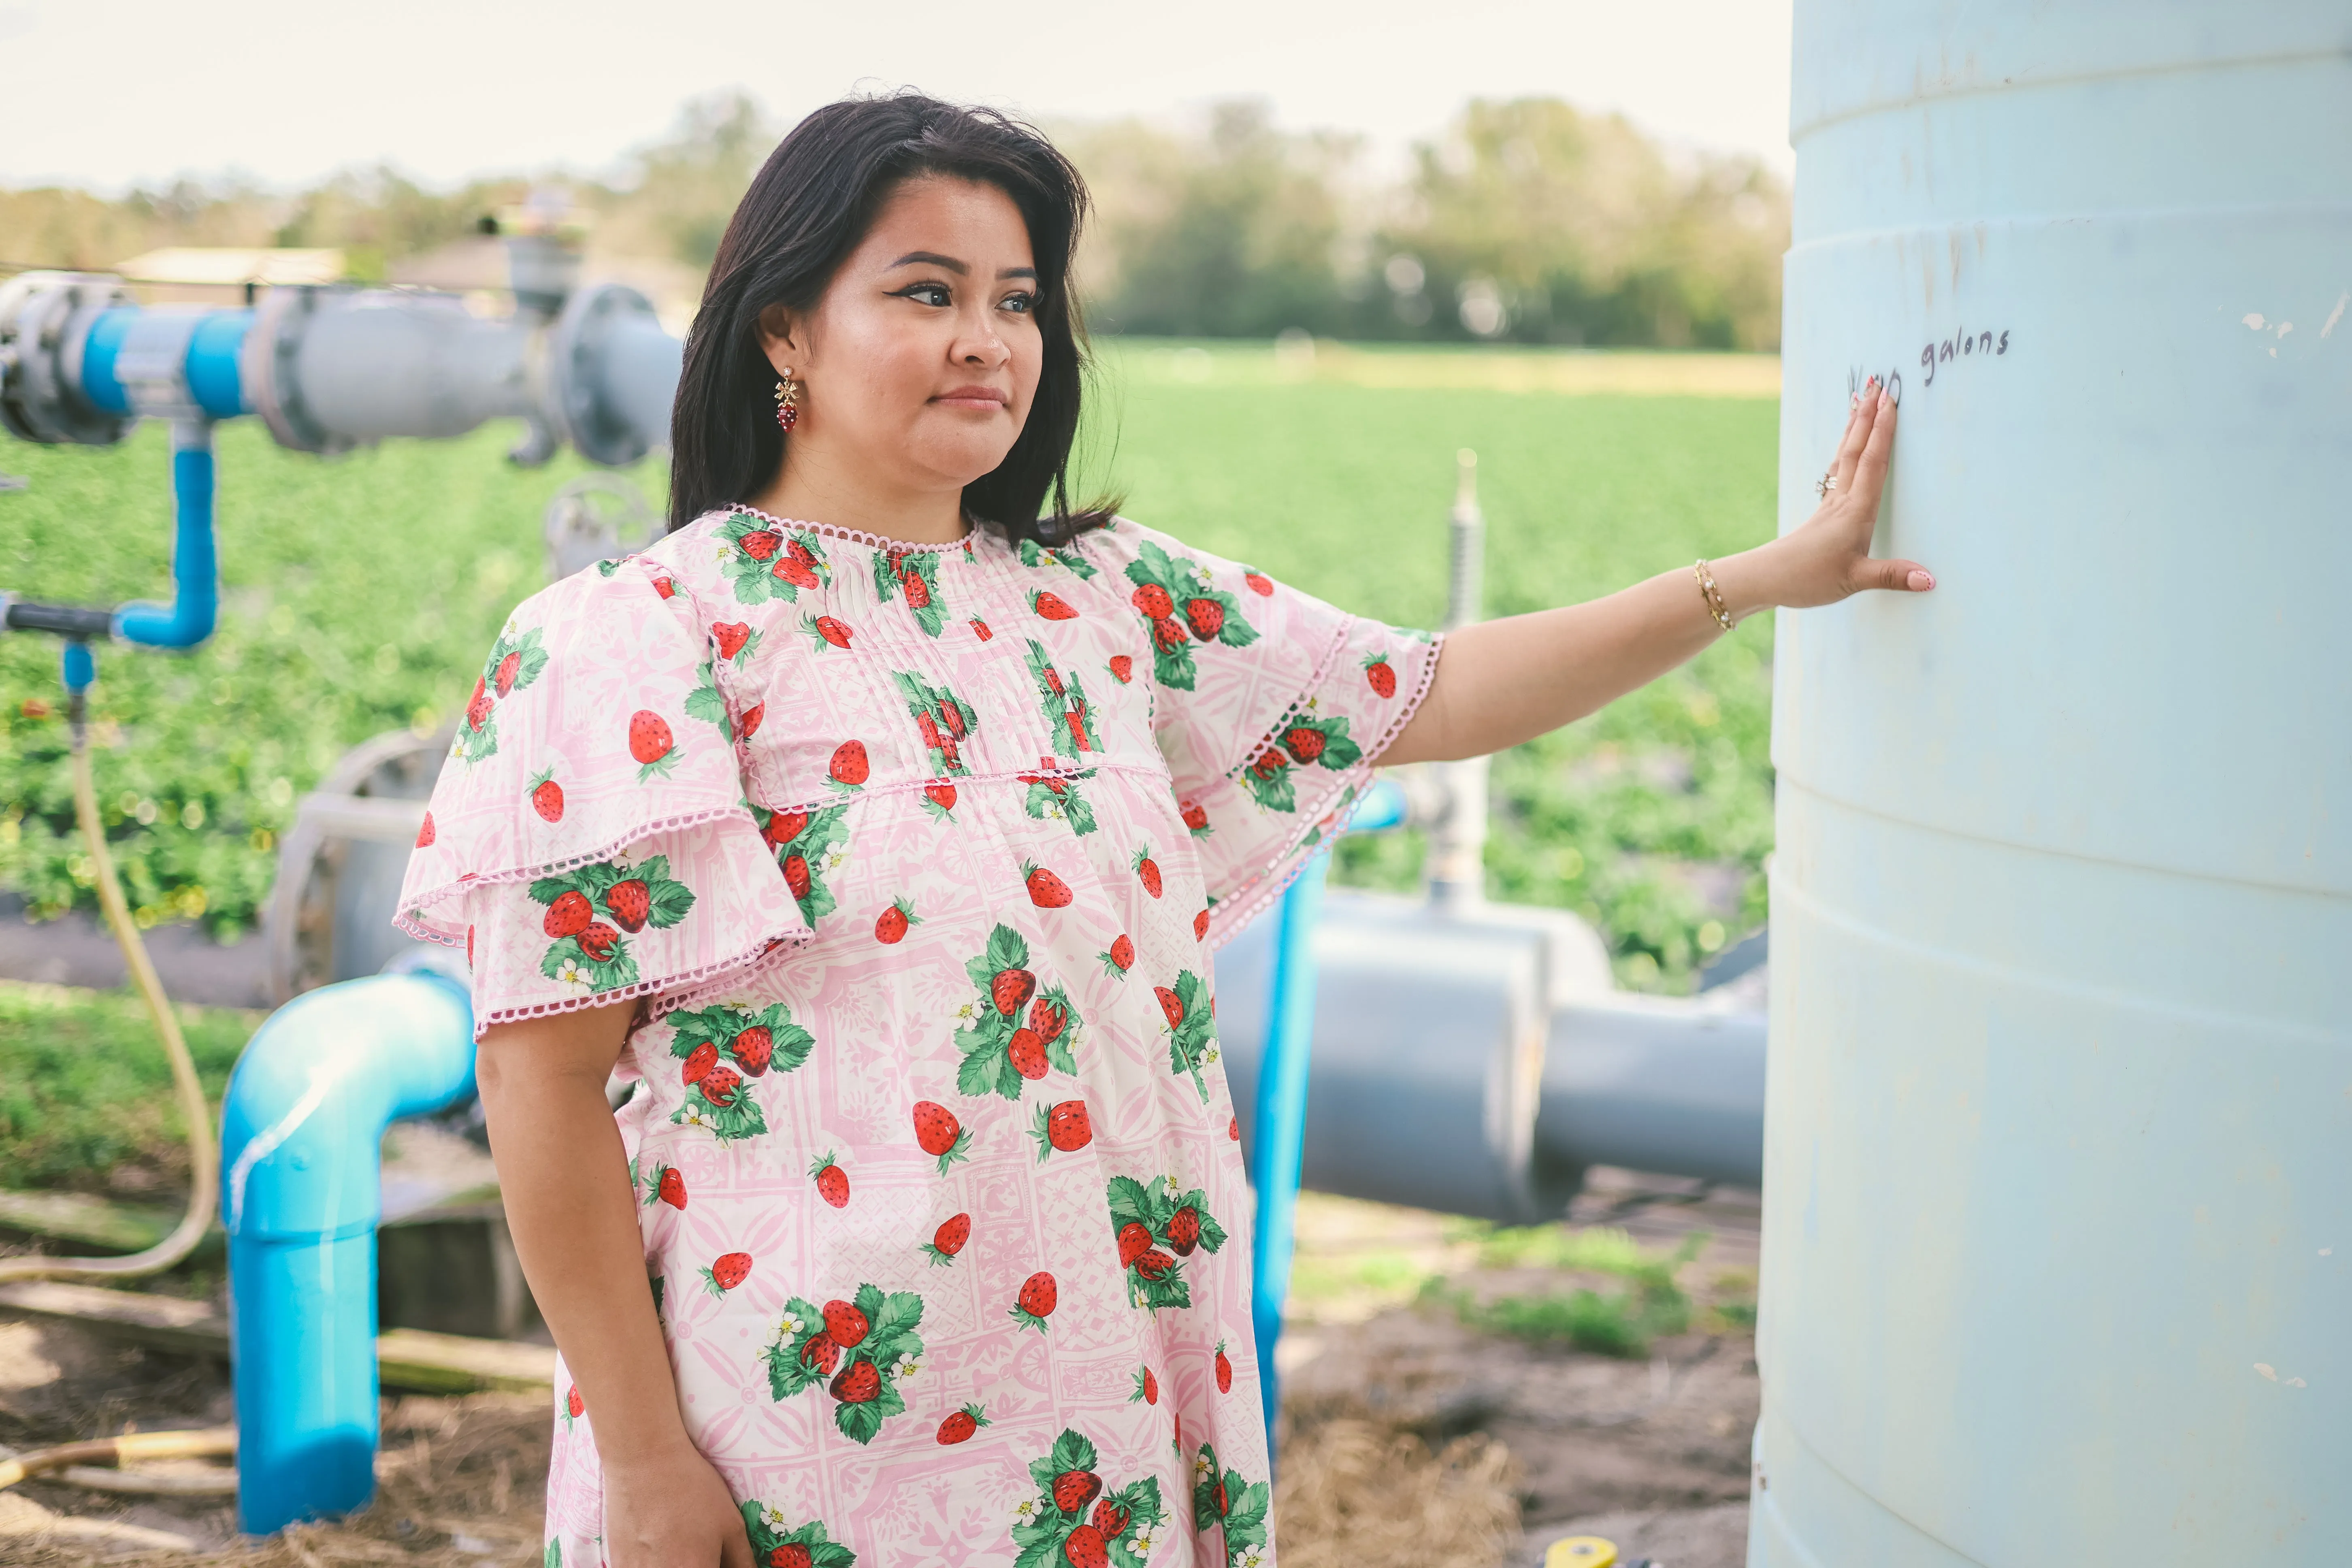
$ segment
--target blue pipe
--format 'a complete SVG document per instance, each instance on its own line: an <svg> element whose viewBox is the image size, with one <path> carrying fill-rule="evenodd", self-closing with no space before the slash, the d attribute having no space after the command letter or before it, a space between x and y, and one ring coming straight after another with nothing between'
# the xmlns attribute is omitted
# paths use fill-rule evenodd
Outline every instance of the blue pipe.
<svg viewBox="0 0 2352 1568"><path fill-rule="evenodd" d="M1255 1192L1253 1272L1253 1333L1267 1428L1270 1462L1280 1395L1274 1352L1280 1337L1294 1249L1296 1201L1301 1170L1317 980L1314 943L1329 866L1328 847L1312 855L1286 892L1279 906L1272 997L1257 1084L1251 1172ZM1401 787L1383 780L1367 791L1341 831L1370 831L1396 826L1403 821L1406 803Z"/></svg>
<svg viewBox="0 0 2352 1568"><path fill-rule="evenodd" d="M205 314L190 337L184 372L190 396L210 419L225 419L251 412L243 393L239 364L243 343L255 318L251 310L215 310Z"/></svg>
<svg viewBox="0 0 2352 1568"><path fill-rule="evenodd" d="M140 601L122 605L115 615L114 634L126 640L157 647L185 648L205 640L215 626L218 596L216 549L214 528L215 466L210 419L185 419L173 424L173 475L175 520L173 563L174 599L169 605Z"/></svg>
<svg viewBox="0 0 2352 1568"><path fill-rule="evenodd" d="M446 975L423 971L361 978L311 991L276 1011L249 1042L232 1076L223 1110L222 1206L230 1259L233 1383L238 1426L239 1514L245 1531L268 1534L293 1521L359 1509L373 1497L378 1430L376 1226L381 1216L380 1143L390 1121L435 1110L475 1091L472 1016L467 988Z"/></svg>
<svg viewBox="0 0 2352 1568"><path fill-rule="evenodd" d="M142 313L136 306L122 306L102 311L92 324L84 342L82 361L82 393L89 402L110 415L126 417L134 413L129 391L118 375L118 359L125 339Z"/></svg>

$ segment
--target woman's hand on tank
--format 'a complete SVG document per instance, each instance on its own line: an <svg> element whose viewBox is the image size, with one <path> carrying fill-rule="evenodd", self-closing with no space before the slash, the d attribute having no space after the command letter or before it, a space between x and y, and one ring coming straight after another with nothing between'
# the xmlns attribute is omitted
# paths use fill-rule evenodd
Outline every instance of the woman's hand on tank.
<svg viewBox="0 0 2352 1568"><path fill-rule="evenodd" d="M1856 400L1825 479L1833 477L1818 510L1805 523L1755 552L1766 567L1760 585L1766 604L1800 608L1835 603L1864 589L1925 593L1935 586L1933 575L1920 563L1907 560L1874 558L1870 552L1896 426L1896 405L1874 379Z"/></svg>
<svg viewBox="0 0 2352 1568"><path fill-rule="evenodd" d="M688 1446L676 1445L647 1452L620 1455L601 1445L604 1498L604 1544L607 1568L756 1568L744 1522L731 1492L710 1461Z"/></svg>

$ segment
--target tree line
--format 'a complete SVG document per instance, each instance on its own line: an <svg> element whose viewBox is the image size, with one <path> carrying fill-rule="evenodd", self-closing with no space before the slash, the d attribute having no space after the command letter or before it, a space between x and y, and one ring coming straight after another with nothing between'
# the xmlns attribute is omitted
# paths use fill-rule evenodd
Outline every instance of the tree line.
<svg viewBox="0 0 2352 1568"><path fill-rule="evenodd" d="M1090 181L1098 207L1080 268L1088 320L1097 332L1265 339L1291 330L1342 339L1769 350L1779 344L1780 258L1790 235L1787 187L1757 161L1670 151L1619 118L1538 98L1470 102L1441 135L1415 147L1402 171L1378 173L1360 138L1279 129L1263 101L1222 102L1188 128L1132 120L1047 126ZM68 188L0 190L0 262L100 268L162 245L339 247L355 280L382 280L408 258L479 233L483 217L556 185L591 222L592 253L663 260L696 278L709 264L735 202L781 132L747 96L721 94L686 104L671 132L600 175L506 176L430 190L389 167L347 171L290 195L233 180L187 180L110 199Z"/></svg>

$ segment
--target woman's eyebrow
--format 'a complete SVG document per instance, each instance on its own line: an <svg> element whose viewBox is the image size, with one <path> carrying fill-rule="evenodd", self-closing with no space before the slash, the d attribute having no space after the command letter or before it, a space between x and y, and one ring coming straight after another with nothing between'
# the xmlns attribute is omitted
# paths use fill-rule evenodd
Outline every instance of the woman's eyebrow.
<svg viewBox="0 0 2352 1568"><path fill-rule="evenodd" d="M890 265L893 268L911 265L924 265L934 266L961 275L968 275L970 268L964 262L940 254L925 251L915 251L903 256Z"/></svg>

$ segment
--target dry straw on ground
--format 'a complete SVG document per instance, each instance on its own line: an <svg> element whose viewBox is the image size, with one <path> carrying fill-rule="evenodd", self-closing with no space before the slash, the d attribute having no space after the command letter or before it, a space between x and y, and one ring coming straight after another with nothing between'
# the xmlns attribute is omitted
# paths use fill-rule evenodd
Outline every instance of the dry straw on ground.
<svg viewBox="0 0 2352 1568"><path fill-rule="evenodd" d="M1276 1498L1276 1539L1285 1568L1422 1568L1437 1562L1457 1568L1491 1568L1503 1562L1518 1542L1517 1467L1504 1446L1480 1434L1458 1437L1433 1454L1422 1436L1369 1420L1341 1417L1296 1430L1281 1449Z"/></svg>

